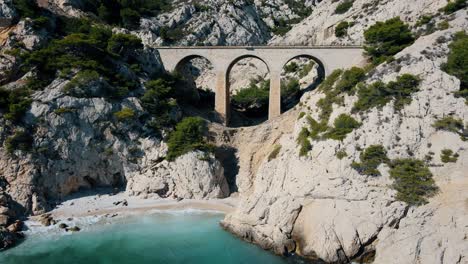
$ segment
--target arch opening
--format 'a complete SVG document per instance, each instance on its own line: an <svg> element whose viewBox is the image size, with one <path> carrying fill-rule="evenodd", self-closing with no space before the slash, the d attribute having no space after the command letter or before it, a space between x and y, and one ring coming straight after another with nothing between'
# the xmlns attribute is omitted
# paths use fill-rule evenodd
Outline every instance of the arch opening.
<svg viewBox="0 0 468 264"><path fill-rule="evenodd" d="M268 119L268 114L270 91L270 71L268 66L263 59L253 55L244 55L232 61L227 70L226 77L227 92L230 109L229 125L233 127L251 126L260 124Z"/></svg>
<svg viewBox="0 0 468 264"><path fill-rule="evenodd" d="M192 115L198 115L210 120L214 120L215 94L216 90L215 85L215 80L216 76L214 66L207 58L199 55L190 55L179 61L175 66L173 74L184 82L184 90L192 99L192 103L186 107L187 114Z"/></svg>
<svg viewBox="0 0 468 264"><path fill-rule="evenodd" d="M299 55L292 58L283 65L281 75L281 112L283 113L291 109L298 104L301 98L304 93L313 90L318 87L325 77L325 68L322 62L316 58L310 55Z"/></svg>

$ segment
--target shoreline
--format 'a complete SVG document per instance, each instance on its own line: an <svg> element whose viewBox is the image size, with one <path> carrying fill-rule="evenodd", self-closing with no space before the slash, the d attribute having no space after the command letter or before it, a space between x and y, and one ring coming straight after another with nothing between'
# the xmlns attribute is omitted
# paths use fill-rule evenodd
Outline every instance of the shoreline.
<svg viewBox="0 0 468 264"><path fill-rule="evenodd" d="M114 194L93 194L79 193L69 198L58 205L52 210L43 215L31 216L25 222L30 231L45 229L49 230L57 228L59 223L73 224L77 226L86 228L86 226L97 222L103 219L111 219L115 217L119 218L129 216L148 215L154 213L165 212L169 213L178 212L188 213L199 212L226 214L233 211L236 207L238 199L231 197L220 199L201 200L193 199L186 199L180 200L164 198L144 198L136 196L130 196L124 192ZM48 226L41 223L41 219L47 214L55 221Z"/></svg>

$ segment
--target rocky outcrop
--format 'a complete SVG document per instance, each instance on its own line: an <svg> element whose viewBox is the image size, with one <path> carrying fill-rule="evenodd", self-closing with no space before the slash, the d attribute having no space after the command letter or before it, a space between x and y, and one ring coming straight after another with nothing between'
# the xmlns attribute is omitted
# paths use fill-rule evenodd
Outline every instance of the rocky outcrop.
<svg viewBox="0 0 468 264"><path fill-rule="evenodd" d="M130 179L127 185L127 192L132 195L138 195L146 197L154 196L164 198L171 197L175 198L196 199L224 198L229 196L229 188L225 177L223 168L220 163L211 155L199 151L189 153L178 158L173 162L164 161L157 163L136 175Z"/></svg>
<svg viewBox="0 0 468 264"><path fill-rule="evenodd" d="M346 263L352 259L366 255L371 257L376 249L375 263L460 263L467 257L466 222L467 208L463 206L468 197L463 191L467 181L464 164L468 158L468 144L455 133L436 131L432 125L436 119L449 114L467 120L468 110L463 98L453 96L460 86L460 81L440 70L445 60L449 42L454 33L467 27L464 11L460 11L450 23L451 28L420 38L412 45L395 56L395 61L377 67L369 76L367 82L394 80L399 75L408 73L419 76L422 80L420 91L413 94L412 102L399 112L394 109L391 102L381 109L374 109L355 117L363 124L346 137L342 142L333 140L312 141L312 149L306 157L299 157L296 139L300 131L306 124L305 117L296 122L295 133L283 135L276 143L282 146L278 156L272 160L265 159L253 176L251 192L241 193L242 200L238 209L223 220L223 226L239 236L281 254L295 251L306 257L322 259L327 262ZM359 175L350 165L354 161L358 161L360 150L374 144L380 144L387 148L390 159L410 157L422 159L430 152L437 153L430 168L440 189L439 195L431 198L429 204L416 209L395 200L395 191L388 187L392 184L386 165L380 166L382 176L376 177ZM320 92L314 91L304 95L301 101L304 106L299 109L317 120L316 103L323 96ZM339 114L350 113L357 96L345 96L343 105L335 105L330 120L330 125ZM437 155L445 148L452 149L459 154L458 161L452 165L442 163ZM344 150L348 156L340 160L335 155L340 150Z"/></svg>
<svg viewBox="0 0 468 264"><path fill-rule="evenodd" d="M7 27L11 25L13 21L17 16L16 10L13 6L13 1L11 0L5 0L1 2L0 3L0 28L5 27Z"/></svg>
<svg viewBox="0 0 468 264"><path fill-rule="evenodd" d="M8 248L14 246L23 236L21 232L23 227L23 223L18 220L13 220L17 217L17 213L15 210L15 206L8 194L3 191L3 186L0 186L0 250Z"/></svg>
<svg viewBox="0 0 468 264"><path fill-rule="evenodd" d="M366 29L378 21L384 21L398 16L404 21L414 26L420 16L427 15L433 15L437 13L440 8L444 7L448 2L444 0L424 0L411 2L400 0L387 0L383 1L379 0L354 0L351 9L343 14L336 14L334 9L343 1L323 1L314 8L311 15L295 26L283 36L277 36L271 39L269 44L274 45L361 45L365 42L363 34ZM352 24L345 37L339 38L335 36L335 28L339 23L345 21Z"/></svg>

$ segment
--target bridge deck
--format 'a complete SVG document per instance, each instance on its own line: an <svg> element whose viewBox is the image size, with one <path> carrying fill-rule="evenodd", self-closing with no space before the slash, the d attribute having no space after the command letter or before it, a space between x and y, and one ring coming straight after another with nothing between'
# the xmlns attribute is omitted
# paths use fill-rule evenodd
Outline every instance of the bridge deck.
<svg viewBox="0 0 468 264"><path fill-rule="evenodd" d="M318 45L314 46L153 46L153 48L160 49L188 49L186 50L192 49L196 50L196 49L200 50L215 49L246 49L250 50L261 49L306 49L304 50L311 49L363 49L363 46L357 45Z"/></svg>

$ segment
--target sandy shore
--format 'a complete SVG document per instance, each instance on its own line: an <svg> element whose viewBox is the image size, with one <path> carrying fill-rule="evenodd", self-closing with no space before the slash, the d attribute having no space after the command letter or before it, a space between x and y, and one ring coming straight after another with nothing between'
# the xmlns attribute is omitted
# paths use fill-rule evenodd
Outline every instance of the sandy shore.
<svg viewBox="0 0 468 264"><path fill-rule="evenodd" d="M122 192L114 195L110 194L85 195L72 197L63 202L50 212L54 219L59 219L77 217L98 216L109 215L140 214L160 210L169 210L173 211L194 209L195 210L200 210L215 211L225 213L233 211L237 203L237 198L232 198L205 200L194 200L186 199L179 201L172 199L150 198L145 199L133 196L128 196L126 193Z"/></svg>

